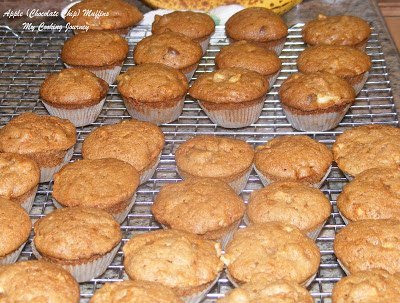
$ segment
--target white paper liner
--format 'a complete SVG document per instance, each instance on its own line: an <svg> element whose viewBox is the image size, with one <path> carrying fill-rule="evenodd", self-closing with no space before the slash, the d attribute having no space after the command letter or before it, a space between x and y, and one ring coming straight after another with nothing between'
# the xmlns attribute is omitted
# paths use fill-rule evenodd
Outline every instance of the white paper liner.
<svg viewBox="0 0 400 303"><path fill-rule="evenodd" d="M287 119L292 126L294 128L301 131L316 131L316 132L329 130L334 128L338 125L345 115L350 108L350 104L338 112L334 112L311 114L298 114L293 112L286 106L282 104L283 109Z"/></svg>
<svg viewBox="0 0 400 303"><path fill-rule="evenodd" d="M158 125L171 122L177 120L182 112L184 104L184 97L179 101L177 102L175 106L164 108L153 108L145 103L143 103L141 107L144 111L137 111L134 106L133 107L129 101L123 100L126 107L128 112L131 116L131 117L141 121L145 121L153 123Z"/></svg>
<svg viewBox="0 0 400 303"><path fill-rule="evenodd" d="M196 64L196 66L192 69L194 70L192 70L187 73L185 73L186 79L187 77L187 79L189 83L192 78L197 68L198 64Z"/></svg>
<svg viewBox="0 0 400 303"><path fill-rule="evenodd" d="M11 253L6 255L6 256L0 258L0 265L5 265L15 263L20 255L26 243L25 241L18 249Z"/></svg>
<svg viewBox="0 0 400 303"><path fill-rule="evenodd" d="M351 275L350 271L348 270L346 266L344 266L342 262L338 259L337 258L338 263L343 270L346 274L347 276Z"/></svg>
<svg viewBox="0 0 400 303"><path fill-rule="evenodd" d="M204 40L199 42L200 46L202 47L203 55L205 54L208 48L208 47L211 37L212 33L209 37Z"/></svg>
<svg viewBox="0 0 400 303"><path fill-rule="evenodd" d="M142 173L140 175L140 184L142 184L149 180L154 174L157 167L159 163L161 156L161 151L160 154L159 154L155 164L150 168L146 170Z"/></svg>
<svg viewBox="0 0 400 303"><path fill-rule="evenodd" d="M93 73L98 77L106 81L109 85L113 84L117 77L120 73L122 66L123 65L119 66L115 66L107 69L101 69L101 70L88 67L80 67ZM71 66L65 63L63 64L68 68L74 68L74 66Z"/></svg>
<svg viewBox="0 0 400 303"><path fill-rule="evenodd" d="M42 101L47 110L51 115L59 117L63 119L67 119L73 123L77 127L85 126L91 124L96 120L100 113L105 101L104 97L98 104L91 106L85 107L78 109L67 109L59 108L52 106L46 102Z"/></svg>
<svg viewBox="0 0 400 303"><path fill-rule="evenodd" d="M354 178L354 177L347 173L343 172L343 173L348 181L352 181Z"/></svg>
<svg viewBox="0 0 400 303"><path fill-rule="evenodd" d="M275 74L269 75L267 76L269 84L269 89L270 91L273 87L274 83L275 83L280 72L280 70L278 70Z"/></svg>
<svg viewBox="0 0 400 303"><path fill-rule="evenodd" d="M33 202L34 202L38 187L38 184L34 189L31 195L30 195L21 203L21 207L24 208L27 213L29 213L32 208Z"/></svg>
<svg viewBox="0 0 400 303"><path fill-rule="evenodd" d="M261 114L264 104L264 98L255 104L245 107L241 107L236 109L216 110L209 110L204 107L202 101L199 100L198 102L203 110L207 115L213 123L225 128L240 128L248 126L256 122L259 118Z"/></svg>
<svg viewBox="0 0 400 303"><path fill-rule="evenodd" d="M52 179L54 174L58 172L65 164L69 162L73 155L74 149L74 147L70 147L72 148L68 149L61 164L58 165L53 167L40 167L40 183L48 182Z"/></svg>
<svg viewBox="0 0 400 303"><path fill-rule="evenodd" d="M112 249L112 251L103 256L96 259L88 263L75 265L68 265L60 263L56 263L71 273L78 283L90 281L90 280L99 276L105 272L107 268L111 263L115 256L121 244L119 243L116 247ZM31 244L32 252L38 260L42 259L41 254L37 251L33 241Z"/></svg>
<svg viewBox="0 0 400 303"><path fill-rule="evenodd" d="M365 72L363 76L361 81L360 82L356 84L352 84L353 87L356 95L361 91L367 80L369 75L369 72Z"/></svg>
<svg viewBox="0 0 400 303"><path fill-rule="evenodd" d="M250 166L250 167L243 176L235 180L228 183L234 190L237 194L240 194L245 187L246 187L248 179L253 168L253 165Z"/></svg>
<svg viewBox="0 0 400 303"><path fill-rule="evenodd" d="M281 53L284 47L284 45L286 41L286 38L283 42L271 48L267 48L271 50L272 50L279 56Z"/></svg>
<svg viewBox="0 0 400 303"><path fill-rule="evenodd" d="M202 291L193 295L189 296L181 297L182 300L186 303L198 303L202 301L203 299L212 288L217 282L219 278L220 274L218 274L217 278L207 287Z"/></svg>
<svg viewBox="0 0 400 303"><path fill-rule="evenodd" d="M338 212L340 216L343 220L346 226L347 225L349 224L349 220L342 214L340 210Z"/></svg>

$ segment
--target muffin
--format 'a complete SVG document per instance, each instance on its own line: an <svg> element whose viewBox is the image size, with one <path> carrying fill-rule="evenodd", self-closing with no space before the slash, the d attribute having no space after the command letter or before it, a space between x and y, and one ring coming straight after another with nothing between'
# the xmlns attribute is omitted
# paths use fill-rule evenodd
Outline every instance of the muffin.
<svg viewBox="0 0 400 303"><path fill-rule="evenodd" d="M246 213L250 224L266 223L275 221L287 224L292 224L308 235L311 239L315 240L319 234L331 213L331 205L329 201L321 191L303 183L288 181L282 181L273 183L266 187L252 192L249 201Z"/></svg>
<svg viewBox="0 0 400 303"><path fill-rule="evenodd" d="M91 159L114 158L130 163L138 172L140 177L140 184L144 183L153 176L160 159L162 150L164 146L164 136L160 128L151 123L138 121L133 119L131 120L126 120L116 124L99 127L89 134L84 141L82 147L82 155L84 159Z"/></svg>
<svg viewBox="0 0 400 303"><path fill-rule="evenodd" d="M123 35L128 34L129 30L143 19L143 15L135 5L119 0L84 0L73 5L69 10L65 19L71 26L79 28L86 26L89 31L107 31ZM89 11L103 13L99 16L95 16L94 14L84 14L83 11ZM77 29L79 30L74 30L75 33L80 33L84 31Z"/></svg>
<svg viewBox="0 0 400 303"><path fill-rule="evenodd" d="M396 302L400 297L400 275L392 275L384 270L378 270L373 270L361 271L344 278L335 284L332 293L332 297L333 303L345 303L350 302L359 303L368 302L381 303Z"/></svg>
<svg viewBox="0 0 400 303"><path fill-rule="evenodd" d="M1 241L0 250L0 265L3 265L13 263L17 260L25 244L29 237L31 229L31 222L29 216L22 207L11 201L0 197L0 243Z"/></svg>
<svg viewBox="0 0 400 303"><path fill-rule="evenodd" d="M345 173L346 177L350 180L355 176L368 169L381 167L400 168L400 128L386 125L363 125L346 130L344 133L338 136L332 148L335 161L341 170Z"/></svg>
<svg viewBox="0 0 400 303"><path fill-rule="evenodd" d="M349 46L323 45L318 45L316 46L309 47L300 54L297 60L297 65L299 72L307 74L317 72L328 72L344 79L350 83L353 87L356 95L360 92L368 77L368 73L372 65L370 57L362 51Z"/></svg>
<svg viewBox="0 0 400 303"><path fill-rule="evenodd" d="M250 282L245 284L244 285L229 292L224 298L217 300L217 303L261 303L259 302L268 303L314 303L313 299L309 292L303 287L292 281L286 280L272 280L266 275L261 275L253 277Z"/></svg>
<svg viewBox="0 0 400 303"><path fill-rule="evenodd" d="M43 116L32 113L24 113L12 119L7 125L0 129L0 152L17 153L30 158L37 163L40 169L40 183L50 181L55 173L60 170L63 165L69 162L72 157L76 140L76 127L68 120L50 116Z"/></svg>
<svg viewBox="0 0 400 303"><path fill-rule="evenodd" d="M274 222L262 224L254 224L235 233L231 242L229 242L222 259L227 267L228 275L231 281L236 287L250 281L255 276L262 274L269 276L271 280L286 279L307 286L311 283L318 269L320 261L320 252L314 241L304 235L296 226Z"/></svg>
<svg viewBox="0 0 400 303"><path fill-rule="evenodd" d="M260 7L254 7L241 10L230 17L225 26L227 36L229 37L232 42L243 40L249 41L257 43L266 48L274 51L279 55L282 50L288 34L288 28L282 18L271 10Z"/></svg>
<svg viewBox="0 0 400 303"><path fill-rule="evenodd" d="M24 208L28 213L31 209L34 201L40 177L40 169L36 162L26 156L13 153L0 153L0 197L13 201Z"/></svg>
<svg viewBox="0 0 400 303"><path fill-rule="evenodd" d="M139 184L139 175L135 168L128 163L117 159L107 158L102 159L88 160L77 161L66 165L54 176L53 192L52 193L54 204L58 207L67 207L84 206L102 209L111 214L117 222L122 223L125 219L134 204L135 198L135 192Z"/></svg>
<svg viewBox="0 0 400 303"><path fill-rule="evenodd" d="M387 168L383 167L369 169L361 173L353 180L345 186L337 199L337 205L341 215L346 223L356 221L367 219L400 219L400 168Z"/></svg>
<svg viewBox="0 0 400 303"><path fill-rule="evenodd" d="M186 76L188 81L191 79L195 71L202 56L202 49L199 43L180 33L168 31L165 32L151 35L141 40L136 46L133 54L134 62L138 65L146 63L161 63L181 71Z"/></svg>
<svg viewBox="0 0 400 303"><path fill-rule="evenodd" d="M34 237L32 243L32 251L36 258L53 263L58 264L71 273L78 282L85 282L101 275L112 261L118 250L122 236L119 225L110 214L100 209L85 207L67 207L69 208L58 209L35 222L34 227Z"/></svg>
<svg viewBox="0 0 400 303"><path fill-rule="evenodd" d="M138 280L154 282L158 282L172 289L179 297L184 297L186 302L199 302L214 284L223 268L223 264L219 258L221 253L220 246L215 242L203 239L196 235L181 231L175 230L159 230L137 235L130 239L123 247L125 271L132 280Z"/></svg>
<svg viewBox="0 0 400 303"><path fill-rule="evenodd" d="M128 280L124 281L111 283L106 283L103 287L96 291L93 297L91 298L90 303L146 303L184 303L170 288L166 287L159 283L142 281L132 281Z"/></svg>
<svg viewBox="0 0 400 303"><path fill-rule="evenodd" d="M309 45L344 45L358 48L364 51L367 41L371 34L371 29L369 24L364 20L358 17L348 15L330 16L326 16L322 14L319 14L317 19L307 22L304 27L302 32L303 40Z"/></svg>
<svg viewBox="0 0 400 303"><path fill-rule="evenodd" d="M217 68L222 69L232 67L238 67L243 68L257 72L265 77L269 83L269 87L272 87L277 78L281 68L281 61L277 55L272 51L251 42L245 41L240 41L229 45L222 47L215 59L215 64Z"/></svg>
<svg viewBox="0 0 400 303"><path fill-rule="evenodd" d="M279 91L279 96L282 107L288 120L294 129L305 131L325 131L335 128L343 118L350 107L355 101L355 93L353 87L345 80L335 75L324 72L318 72L307 74L297 73L292 75L283 82Z"/></svg>
<svg viewBox="0 0 400 303"><path fill-rule="evenodd" d="M229 241L233 233L237 229L245 210L245 206L243 201L228 184L217 179L205 178L192 178L177 183L167 184L162 187L153 204L151 210L156 220L167 228L177 229L197 234L206 239L220 241L222 248Z"/></svg>
<svg viewBox="0 0 400 303"><path fill-rule="evenodd" d="M206 52L211 36L214 32L215 28L215 24L213 19L208 14L200 12L184 11L174 11L163 16L155 15L151 33L156 34L167 32L169 31L181 33L198 42L202 46L203 54Z"/></svg>
<svg viewBox="0 0 400 303"><path fill-rule="evenodd" d="M178 172L183 179L195 177L212 178L216 178L227 183L239 194L245 187L253 165L254 151L251 145L241 140L218 136L196 136L181 144L176 151L175 158Z"/></svg>
<svg viewBox="0 0 400 303"><path fill-rule="evenodd" d="M168 123L178 119L183 109L185 96L188 89L188 85L187 80L184 74L177 70L165 65L156 63L143 64L129 68L126 72L118 77L118 90L122 97L129 113L133 118L158 124Z"/></svg>
<svg viewBox="0 0 400 303"><path fill-rule="evenodd" d="M264 186L277 181L295 181L311 185L317 188L321 187L329 173L333 159L332 152L323 144L306 136L298 135L300 136L283 136L277 137L256 148L255 158L254 162L256 171L260 178Z"/></svg>
<svg viewBox="0 0 400 303"><path fill-rule="evenodd" d="M400 273L400 264L398 261L400 257L400 241L399 237L400 229L400 221L392 219L381 219L377 220L364 220L352 222L342 229L336 235L334 242L334 251L339 263L348 275L364 270L379 269L387 270L390 274Z"/></svg>
<svg viewBox="0 0 400 303"><path fill-rule="evenodd" d="M100 31L89 31L74 36L68 39L64 44L61 54L61 58L67 68L77 67L85 69L90 71L100 78L104 80L109 84L113 84L113 83L120 72L124 61L128 54L128 44L126 40L116 33Z"/></svg>
<svg viewBox="0 0 400 303"><path fill-rule="evenodd" d="M92 73L83 69L72 68L66 69L59 72L50 74L41 85L40 90L40 97L47 110L51 115L70 120L76 127L88 125L92 123L96 120L100 113L104 104L108 89L108 83L97 77Z"/></svg>
<svg viewBox="0 0 400 303"><path fill-rule="evenodd" d="M237 68L233 67L218 70L210 73L204 73L197 78L189 90L189 94L194 98L198 99L200 105L212 122L220 126L227 128L239 128L248 126L256 122L259 118L263 108L266 95L268 91L268 81L259 73L242 68Z"/></svg>
<svg viewBox="0 0 400 303"><path fill-rule="evenodd" d="M64 303L79 303L80 295L79 285L69 273L58 266L47 262L33 260L29 261L19 262L15 264L4 266L0 266L0 280L1 298L3 302L41 302Z"/></svg>

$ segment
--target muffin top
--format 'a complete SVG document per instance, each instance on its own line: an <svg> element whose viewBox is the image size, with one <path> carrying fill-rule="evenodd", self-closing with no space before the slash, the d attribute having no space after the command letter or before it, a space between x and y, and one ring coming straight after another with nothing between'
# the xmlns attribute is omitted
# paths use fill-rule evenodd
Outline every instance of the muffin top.
<svg viewBox="0 0 400 303"><path fill-rule="evenodd" d="M119 0L84 0L72 6L69 10L71 14L70 16L66 16L65 21L75 26L80 26L85 25L89 26L89 30L116 30L126 28L136 24L143 19L143 14L139 11L137 7L132 4ZM99 17L97 17L92 14L83 14L84 10L96 12L96 11L104 13ZM79 13L76 15L73 13Z"/></svg>
<svg viewBox="0 0 400 303"><path fill-rule="evenodd" d="M62 61L67 64L72 66L89 67L102 67L120 65L126 59L128 52L128 44L126 40L116 33L100 31L89 31L74 36L66 40L62 49L61 56Z"/></svg>
<svg viewBox="0 0 400 303"><path fill-rule="evenodd" d="M296 182L275 182L268 186L252 192L247 209L247 214L251 223L265 223L275 221L294 225L303 231L309 232L315 229L329 217L331 212L331 204L324 194L319 190L304 184Z"/></svg>
<svg viewBox="0 0 400 303"><path fill-rule="evenodd" d="M364 171L344 187L337 199L337 204L340 211L348 220L353 221L368 219L400 219L400 168L389 168L383 167L381 168L375 168Z"/></svg>
<svg viewBox="0 0 400 303"><path fill-rule="evenodd" d="M310 45L345 45L354 46L368 39L371 33L370 25L364 20L358 17L346 15L338 16L327 16L320 14L316 20L313 20L305 24L302 33L304 41Z"/></svg>
<svg viewBox="0 0 400 303"><path fill-rule="evenodd" d="M174 32L169 31L158 34L154 34L143 39L135 47L133 56L136 64L151 63L160 63L178 69L184 69L196 64L202 58L202 49L199 43L182 34Z"/></svg>
<svg viewBox="0 0 400 303"><path fill-rule="evenodd" d="M50 302L55 303L78 303L80 294L79 285L68 271L54 264L35 260L25 261L3 266L0 266L0 280L1 298L3 302L16 302L21 303L25 302L36 303Z"/></svg>
<svg viewBox="0 0 400 303"><path fill-rule="evenodd" d="M112 125L103 126L96 129L84 140L82 148L82 154L83 158L88 159L115 158L127 162L133 166L140 174L147 169L154 163L161 152L164 145L164 135L159 127L151 123L131 119Z"/></svg>
<svg viewBox="0 0 400 303"><path fill-rule="evenodd" d="M221 258L227 266L230 275L240 283L245 283L250 281L253 276L261 274L265 274L274 279L288 279L300 284L305 282L318 270L320 259L320 253L319 249L314 242L303 234L296 226L274 222L262 224L253 224L244 229L237 231L225 250L225 255Z"/></svg>
<svg viewBox="0 0 400 303"><path fill-rule="evenodd" d="M0 153L0 196L10 199L19 197L27 193L34 188L39 182L40 174L40 170L36 162L25 156L14 153Z"/></svg>
<svg viewBox="0 0 400 303"><path fill-rule="evenodd" d="M334 242L334 251L336 256L351 274L362 270L377 269L384 269L391 273L400 273L400 264L398 261L400 257L400 240L399 236L400 230L400 221L391 219L368 220L352 222L337 233Z"/></svg>
<svg viewBox="0 0 400 303"><path fill-rule="evenodd" d="M104 211L96 208L82 207L69 207L56 210L35 222L34 227L35 234L33 241L38 252L48 259L77 260L85 260L106 254L112 250L121 241L122 237L119 224L115 221L111 215Z"/></svg>
<svg viewBox="0 0 400 303"><path fill-rule="evenodd" d="M13 252L19 248L28 238L30 233L32 224L28 214L27 214L23 208L16 203L6 199L0 197L0 244L0 258L1 258Z"/></svg>
<svg viewBox="0 0 400 303"><path fill-rule="evenodd" d="M275 181L298 181L304 183L313 184L319 182L327 172L333 160L332 152L323 144L316 141L307 136L301 135L297 136L283 136L277 137L269 141L265 144L257 147L254 162L257 169L270 180Z"/></svg>
<svg viewBox="0 0 400 303"><path fill-rule="evenodd" d="M168 101L182 98L186 93L188 89L188 84L185 75L179 71L166 65L155 63L148 63L131 67L126 72L118 77L118 91L126 98L131 98L136 101L145 102L155 102Z"/></svg>
<svg viewBox="0 0 400 303"><path fill-rule="evenodd" d="M170 288L166 287L159 283L142 281L137 281L125 280L125 281L110 283L106 283L103 287L96 291L93 297L91 298L90 303L166 303L184 303Z"/></svg>
<svg viewBox="0 0 400 303"><path fill-rule="evenodd" d="M282 83L279 93L280 101L287 106L304 111L313 111L330 108L337 106L343 106L355 102L355 93L353 87L345 80L333 74L322 72L317 72L315 73L305 74L299 73L293 74Z"/></svg>
<svg viewBox="0 0 400 303"><path fill-rule="evenodd" d="M268 90L268 81L260 74L256 72L242 68L235 67L220 69L210 73L204 73L198 77L189 89L189 93L192 97L203 101L215 103L238 103L255 100L264 96Z"/></svg>
<svg viewBox="0 0 400 303"><path fill-rule="evenodd" d="M361 271L341 279L340 281L335 284L332 294L333 303L343 303L352 302L357 303L370 302L379 303L396 302L400 296L400 275L392 275L387 272L388 271L375 269L376 270Z"/></svg>
<svg viewBox="0 0 400 303"><path fill-rule="evenodd" d="M68 120L52 116L38 115L34 113L24 113L12 119L12 120L2 128L0 130L0 152L10 152L22 154L28 154L42 152L47 152L55 150L66 150L74 146L76 142L76 127Z"/></svg>
<svg viewBox="0 0 400 303"><path fill-rule="evenodd" d="M335 161L341 170L353 176L355 176L367 169L385 166L395 168L400 167L400 128L386 125L363 125L346 130L344 133L338 136L332 148Z"/></svg>
<svg viewBox="0 0 400 303"><path fill-rule="evenodd" d="M223 264L219 258L221 253L220 246L215 242L203 239L196 235L181 231L175 230L159 230L142 234L135 236L128 241L123 248L125 270L132 280L142 280L162 283L164 285L173 288L179 296L187 295L186 291L190 288L196 288L204 286L214 280L223 267Z"/></svg>
<svg viewBox="0 0 400 303"><path fill-rule="evenodd" d="M251 281L238 288L236 288L230 292L223 298L217 301L217 303L294 303L312 303L314 302L309 292L305 288L294 282L289 280L272 280L266 275L257 275L251 279Z"/></svg>
<svg viewBox="0 0 400 303"><path fill-rule="evenodd" d="M265 76L273 74L279 71L281 67L281 61L274 51L272 51L253 43L246 41L240 41L221 48L215 59L216 66L219 68L238 67L255 71Z"/></svg>
<svg viewBox="0 0 400 303"><path fill-rule="evenodd" d="M117 159L108 158L103 159L87 160L82 160L67 164L54 176L54 182L52 195L57 201L64 206L85 206L96 207L106 209L117 207L119 203L126 201L132 197L139 184L139 176L135 168L128 163Z"/></svg>
<svg viewBox="0 0 400 303"><path fill-rule="evenodd" d="M158 15L155 15L153 24L152 25L152 33L155 34L163 33L168 31L177 32L185 35L193 39L200 40L212 34L215 28L215 24L212 18L208 14L199 12L185 11L176 11L169 13L162 16Z"/></svg>
<svg viewBox="0 0 400 303"><path fill-rule="evenodd" d="M229 37L238 40L244 40L262 42L266 42L280 39L286 37L288 33L288 28L282 18L271 10L260 7L253 7L244 9L232 15L226 23L226 32Z"/></svg>
<svg viewBox="0 0 400 303"><path fill-rule="evenodd" d="M304 73L325 72L331 73L341 77L354 77L370 70L372 64L369 56L362 51L349 46L323 45L319 45L306 48L299 56L297 60L297 66L300 72Z"/></svg>
<svg viewBox="0 0 400 303"><path fill-rule="evenodd" d="M206 234L227 227L241 219L244 213L245 206L242 200L229 185L216 179L194 178L177 183L164 185L157 196L152 207L152 212L158 222L170 228L175 229L182 230L205 236L205 238L213 239Z"/></svg>
<svg viewBox="0 0 400 303"><path fill-rule="evenodd" d="M253 162L254 155L254 151L251 145L241 140L218 136L206 136L196 136L181 144L176 151L175 158L177 166L180 170L193 176L204 177L219 178L229 182L229 179L243 173L250 168Z"/></svg>
<svg viewBox="0 0 400 303"><path fill-rule="evenodd" d="M80 108L97 104L106 96L108 89L108 83L87 70L75 68L67 68L69 69L64 69L59 72L50 74L41 85L40 90L40 97L47 103L53 106L71 109Z"/></svg>

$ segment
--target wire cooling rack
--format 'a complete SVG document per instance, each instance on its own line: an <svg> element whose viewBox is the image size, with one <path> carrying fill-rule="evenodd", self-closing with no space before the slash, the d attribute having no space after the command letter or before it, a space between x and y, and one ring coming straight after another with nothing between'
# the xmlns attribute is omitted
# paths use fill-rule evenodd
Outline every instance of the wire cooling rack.
<svg viewBox="0 0 400 303"><path fill-rule="evenodd" d="M153 178L139 188L136 202L127 219L121 226L125 242L135 234L161 228L151 215L150 208L155 196L163 184L181 180L175 170L174 153L178 145L196 134L212 134L225 135L245 140L255 146L263 143L276 136L287 134L304 134L293 129L287 121L277 98L278 90L283 80L296 71L296 58L305 46L301 39L301 31L303 24L297 24L290 28L288 39L280 57L283 61L283 67L277 81L269 93L260 118L255 125L236 130L226 129L215 126L208 118L195 101L188 96L181 116L177 121L161 126L166 138L166 145L163 151L160 163ZM48 114L38 97L39 85L49 73L61 70L63 66L60 57L60 51L64 42L72 33L48 31L42 32L14 31L4 25L0 30L1 47L0 52L0 125L4 125L12 118L26 111L31 111L41 114ZM399 125L397 117L383 52L377 33L373 32L371 38L368 42L366 51L371 56L373 64L368 81L358 96L357 100L338 127L331 131L312 133L305 133L329 146L335 141L336 136L348 128L359 125L374 123ZM344 275L333 253L333 241L335 232L345 225L338 214L335 201L343 186L347 181L335 165L322 189L333 205L333 212L317 240L322 256L317 276L309 288L316 302L325 303L331 302L330 296L333 285ZM74 159L80 158L81 145L86 136L96 127L107 124L112 124L130 118L115 85L111 85L106 101L100 116L93 125L78 128L78 143L75 147ZM116 281L127 278L122 265L122 250L117 256L104 275L89 282L81 284L81 302L88 302L93 293L106 282ZM215 34L211 40L210 45L195 74L194 79L200 74L214 70L214 58L221 47L228 44L223 27L217 27ZM55 210L51 200L52 182L40 185L30 216L34 221ZM123 67L122 72L133 65L132 51L137 42L151 33L149 27L139 26L133 30L128 38L130 48L129 55ZM223 274L216 285L210 292L204 302L213 302L233 287ZM242 195L245 201L253 190L263 187L255 173L253 172ZM30 245L31 237L19 260L33 259Z"/></svg>

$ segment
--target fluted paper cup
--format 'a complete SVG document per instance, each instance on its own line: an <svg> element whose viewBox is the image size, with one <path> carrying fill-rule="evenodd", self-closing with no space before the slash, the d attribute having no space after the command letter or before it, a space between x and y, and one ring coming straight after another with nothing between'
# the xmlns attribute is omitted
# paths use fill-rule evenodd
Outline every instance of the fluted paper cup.
<svg viewBox="0 0 400 303"><path fill-rule="evenodd" d="M67 150L66 155L65 155L63 160L60 164L53 167L40 167L40 183L48 182L52 179L54 174L58 172L64 165L70 161L73 155L74 149L74 147L71 147L71 148Z"/></svg>
<svg viewBox="0 0 400 303"><path fill-rule="evenodd" d="M84 67L79 67L85 69L93 73L98 77L104 80L110 85L114 83L117 77L120 73L122 66L123 65L118 65L120 66L115 66L108 68L100 69L96 68ZM74 66L69 65L65 63L63 64L68 68L74 68Z"/></svg>
<svg viewBox="0 0 400 303"><path fill-rule="evenodd" d="M25 241L18 249L11 253L6 255L6 256L0 258L0 265L5 265L15 263L20 255L26 243Z"/></svg>

